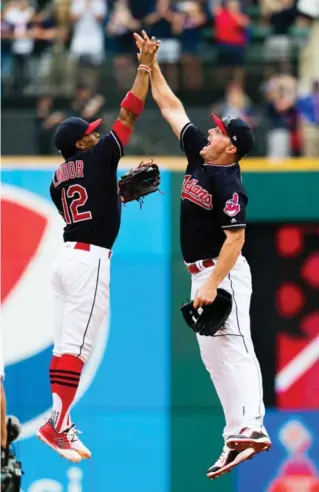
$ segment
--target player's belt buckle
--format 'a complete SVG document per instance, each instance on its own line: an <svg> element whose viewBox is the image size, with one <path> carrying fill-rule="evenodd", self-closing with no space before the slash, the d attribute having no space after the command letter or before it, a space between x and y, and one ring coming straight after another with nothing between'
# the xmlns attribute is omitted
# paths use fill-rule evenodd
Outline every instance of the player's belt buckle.
<svg viewBox="0 0 319 492"><path fill-rule="evenodd" d="M202 260L198 262L191 264L187 266L188 271L192 274L196 274L200 272L204 269L211 267L215 265L215 263L213 259L205 259L207 260ZM198 265L199 263L200 265L200 266Z"/></svg>

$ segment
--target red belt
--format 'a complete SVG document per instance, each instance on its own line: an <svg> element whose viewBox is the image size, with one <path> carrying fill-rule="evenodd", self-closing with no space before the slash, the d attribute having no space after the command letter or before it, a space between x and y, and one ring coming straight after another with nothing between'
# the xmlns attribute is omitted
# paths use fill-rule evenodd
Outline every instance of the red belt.
<svg viewBox="0 0 319 492"><path fill-rule="evenodd" d="M78 242L77 242L74 247L74 249L78 249L86 251L90 251L90 249L91 245L86 243Z"/></svg>
<svg viewBox="0 0 319 492"><path fill-rule="evenodd" d="M188 271L192 274L196 274L202 271L202 269L198 267L196 263L194 263L187 266ZM215 265L215 262L211 259L207 259L201 261L202 268L207 268L211 267Z"/></svg>
<svg viewBox="0 0 319 492"><path fill-rule="evenodd" d="M74 249L77 249L86 251L90 251L91 247L91 245L86 243L80 242L76 242ZM110 258L112 253L110 250L108 253L108 257Z"/></svg>

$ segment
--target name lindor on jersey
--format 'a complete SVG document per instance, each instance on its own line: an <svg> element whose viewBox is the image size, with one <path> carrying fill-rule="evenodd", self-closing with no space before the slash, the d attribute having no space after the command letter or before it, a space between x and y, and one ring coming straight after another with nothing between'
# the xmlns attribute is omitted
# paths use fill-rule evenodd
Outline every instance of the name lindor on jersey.
<svg viewBox="0 0 319 492"><path fill-rule="evenodd" d="M53 186L56 187L61 183L73 179L85 177L84 176L83 168L85 163L81 160L77 160L75 161L71 161L61 164L60 166L54 174L52 182Z"/></svg>

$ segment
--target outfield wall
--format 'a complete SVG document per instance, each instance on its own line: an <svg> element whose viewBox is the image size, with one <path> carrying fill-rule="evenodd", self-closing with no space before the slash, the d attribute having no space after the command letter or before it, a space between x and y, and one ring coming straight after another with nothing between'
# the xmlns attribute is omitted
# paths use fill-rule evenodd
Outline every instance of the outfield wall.
<svg viewBox="0 0 319 492"><path fill-rule="evenodd" d="M319 479L314 464L319 463L319 387L319 354L317 350L319 337L319 288L316 275L319 255L319 161L297 160L273 165L262 160L247 160L243 167L243 179L250 198L248 212L247 253L253 272L252 330L257 350L263 366L265 393L272 410L268 412L267 422L274 441L274 450L266 456L261 456L212 484L205 478L205 470L219 453L222 443L223 414L207 374L200 361L196 339L180 318L179 306L189 295L190 281L181 258L178 238L179 198L185 160L161 157L155 159L163 169L161 188L164 194L154 194L146 198L141 211L138 203L130 203L123 211L123 221L112 259L111 296L111 315L86 370L73 415L94 455L90 462L72 467L36 440L33 433L51 407L47 371L51 354L53 306L50 283L51 266L61 243L63 222L50 203L49 184L58 159L9 157L2 159L2 319L9 413L17 414L23 425L23 437L17 447L26 471L23 483L23 492L199 492L218 491L273 492L283 490L291 478L299 481L298 492L306 492L309 479L318 487ZM294 295L286 297L286 312L278 304L278 295L287 284L295 286L304 302L295 307ZM142 159L127 157L121 161L119 176Z"/></svg>

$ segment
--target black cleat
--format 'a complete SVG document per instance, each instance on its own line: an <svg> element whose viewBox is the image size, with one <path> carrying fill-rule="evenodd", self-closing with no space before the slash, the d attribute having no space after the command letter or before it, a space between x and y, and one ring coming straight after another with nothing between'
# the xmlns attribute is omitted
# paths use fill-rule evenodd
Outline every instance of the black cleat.
<svg viewBox="0 0 319 492"><path fill-rule="evenodd" d="M247 459L251 459L255 452L253 448L248 448L242 451L235 451L230 449L225 445L220 456L214 465L211 466L207 471L207 477L210 479L214 479L219 477L225 473L230 472L233 468Z"/></svg>
<svg viewBox="0 0 319 492"><path fill-rule="evenodd" d="M256 453L269 450L271 447L271 442L269 436L261 432L253 430L248 428L243 428L239 434L230 436L226 441L227 446L232 450L237 451L242 451L248 448L253 448Z"/></svg>

